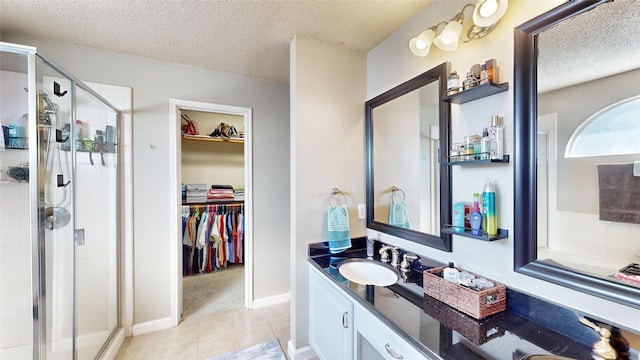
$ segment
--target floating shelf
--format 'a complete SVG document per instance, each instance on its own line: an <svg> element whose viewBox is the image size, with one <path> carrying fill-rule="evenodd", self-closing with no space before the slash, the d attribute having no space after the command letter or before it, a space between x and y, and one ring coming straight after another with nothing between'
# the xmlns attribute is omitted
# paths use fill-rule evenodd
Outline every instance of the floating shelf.
<svg viewBox="0 0 640 360"><path fill-rule="evenodd" d="M217 142L232 143L238 143L243 144L244 142L244 138L237 138L223 139L219 137L213 137L205 135L182 135L182 140L193 141Z"/></svg>
<svg viewBox="0 0 640 360"><path fill-rule="evenodd" d="M452 161L448 161L442 165L449 166L472 166L487 165L505 163L509 163L509 155L504 155L502 159L486 159L472 160Z"/></svg>
<svg viewBox="0 0 640 360"><path fill-rule="evenodd" d="M489 83L475 86L467 90L464 90L452 95L446 96L442 98L442 102L443 101L449 102L457 104L461 104L496 94L503 92L508 90L510 84L506 83L499 84Z"/></svg>
<svg viewBox="0 0 640 360"><path fill-rule="evenodd" d="M490 237L486 234L480 235L476 235L472 234L471 229L467 229L465 228L463 232L456 231L452 225L445 224L445 227L441 229L441 232L449 234L458 235L485 241L494 241L502 239L508 238L508 230L504 229L498 229L498 234Z"/></svg>

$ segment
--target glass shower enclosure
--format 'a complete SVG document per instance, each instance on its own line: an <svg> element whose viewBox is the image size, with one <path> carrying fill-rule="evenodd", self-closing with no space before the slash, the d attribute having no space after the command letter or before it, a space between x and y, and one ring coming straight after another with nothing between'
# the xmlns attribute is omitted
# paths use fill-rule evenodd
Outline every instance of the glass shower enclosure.
<svg viewBox="0 0 640 360"><path fill-rule="evenodd" d="M120 325L119 252L119 156L118 147L120 112L89 87L38 54L35 48L0 42L0 120L3 129L0 143L0 359L94 359L100 356Z"/></svg>

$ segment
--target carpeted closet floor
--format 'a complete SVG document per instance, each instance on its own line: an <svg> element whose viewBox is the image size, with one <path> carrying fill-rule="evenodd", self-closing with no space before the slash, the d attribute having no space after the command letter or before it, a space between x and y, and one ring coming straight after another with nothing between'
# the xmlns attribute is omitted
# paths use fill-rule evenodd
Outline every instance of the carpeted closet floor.
<svg viewBox="0 0 640 360"><path fill-rule="evenodd" d="M232 265L230 267L217 272L187 276L183 278L183 313L182 320L196 319L201 318L214 313L242 308L244 307L244 288L245 284L244 275L244 265Z"/></svg>

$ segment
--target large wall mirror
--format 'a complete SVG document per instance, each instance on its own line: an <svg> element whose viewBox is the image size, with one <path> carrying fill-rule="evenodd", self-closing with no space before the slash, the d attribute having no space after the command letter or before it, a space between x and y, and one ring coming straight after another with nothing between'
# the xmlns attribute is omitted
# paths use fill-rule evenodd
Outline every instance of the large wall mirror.
<svg viewBox="0 0 640 360"><path fill-rule="evenodd" d="M515 267L516 271L623 304L640 308L640 283L633 281L634 265L640 264L640 174L634 175L634 163L640 160L640 48L636 37L640 30L640 1L593 1L571 1L515 29L515 185Z"/></svg>
<svg viewBox="0 0 640 360"><path fill-rule="evenodd" d="M367 220L366 227L445 251L451 251L451 236L440 232L441 224L451 223L451 193L450 188L451 168L439 165L444 162L440 149L449 149L449 104L441 101L445 93L448 63L444 63L366 102L365 108Z"/></svg>

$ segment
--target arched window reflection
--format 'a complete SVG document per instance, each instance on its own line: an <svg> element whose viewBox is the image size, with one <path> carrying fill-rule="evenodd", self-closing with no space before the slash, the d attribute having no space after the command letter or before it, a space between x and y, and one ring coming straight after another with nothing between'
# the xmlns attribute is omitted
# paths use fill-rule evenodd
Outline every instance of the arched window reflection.
<svg viewBox="0 0 640 360"><path fill-rule="evenodd" d="M571 136L565 151L565 158L616 155L640 153L640 94L613 104L599 111L584 121Z"/></svg>

